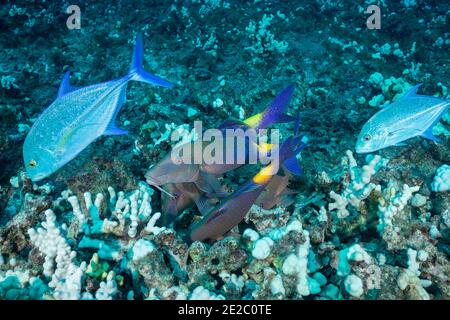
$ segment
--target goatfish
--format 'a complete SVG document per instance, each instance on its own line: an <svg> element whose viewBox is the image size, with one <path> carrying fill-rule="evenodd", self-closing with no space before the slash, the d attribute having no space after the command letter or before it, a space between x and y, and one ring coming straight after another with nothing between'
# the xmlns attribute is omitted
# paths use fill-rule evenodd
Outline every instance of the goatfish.
<svg viewBox="0 0 450 320"><path fill-rule="evenodd" d="M209 210L211 206L212 198L223 198L230 195L223 190L216 176L237 168L242 165L236 162L231 164L205 164L199 165L192 162L188 164L181 162L175 163L169 153L159 162L148 170L146 174L147 183L155 187L161 191L162 210L164 214L163 222L167 224L171 222L177 217L178 213L191 206L195 203L200 212L203 214ZM294 86L290 85L277 95L265 110L250 117L243 121L229 119L222 123L219 127L225 135L227 129L245 129L249 128L262 129L274 123L279 123L293 121L292 117L285 114L293 93ZM249 140L245 151L247 155L251 147L254 152L256 147L262 152L269 152L273 145L260 143L257 145ZM200 201L201 198L208 198L208 201ZM177 154L177 150L173 151Z"/></svg>
<svg viewBox="0 0 450 320"><path fill-rule="evenodd" d="M220 185L216 186L214 190L204 191L197 186L198 181L195 183L169 183L160 187L165 191L161 193L162 212L164 213L162 221L163 225L168 225L177 217L179 212L191 207L194 203L202 215L206 215L219 198L220 199L230 194L223 191ZM271 181L254 203L264 209L268 210L279 204L285 206L289 206L294 201L291 196L293 192L287 189L291 173L283 168L280 172L271 179ZM216 176L208 175L211 178ZM214 184L219 183L215 180Z"/></svg>
<svg viewBox="0 0 450 320"><path fill-rule="evenodd" d="M185 163L181 161L173 161L172 154L179 154L178 149L186 148L186 146L181 145L176 147L157 163L149 168L145 175L148 184L158 189L172 198L175 198L167 191L159 186L171 183L184 183L188 182L195 183L203 192L212 192L221 193L220 186L216 176L221 175L242 165L238 163L226 164L196 164L193 160L189 163ZM275 123L282 123L292 121L295 119L285 113L293 94L294 86L290 85L281 92L276 97L265 110L248 118L242 122L237 120L227 120L218 127L225 133L226 129L251 128L256 130L265 128ZM254 141L249 141L245 151L246 156L250 150L255 151L255 148L263 148L263 150L269 150L273 146L269 144L257 146ZM204 142L201 149L203 150L204 145L210 142ZM228 146L224 143L225 153ZM187 142L192 144L194 142Z"/></svg>
<svg viewBox="0 0 450 320"><path fill-rule="evenodd" d="M282 174L278 174L274 176L258 198L255 202L255 204L263 209L268 210L273 209L276 205L280 205L286 207L292 204L294 200L291 196L294 192L287 189L288 184L292 174L288 171L282 167Z"/></svg>
<svg viewBox="0 0 450 320"><path fill-rule="evenodd" d="M213 199L214 193L207 194L209 198L205 196L206 194L197 187L195 183L172 183L161 186L166 192L161 193L161 209L164 214L162 217L161 221L163 225L169 225L178 215L178 213L190 208L195 203L199 209L200 207L202 213L218 201ZM169 194L174 196L172 198ZM215 197L220 197L220 195Z"/></svg>
<svg viewBox="0 0 450 320"><path fill-rule="evenodd" d="M227 137L227 129L232 129L236 130L241 129L244 131L249 128L256 130L264 129L276 123L285 123L294 121L295 118L286 114L287 109L291 101L294 90L294 85L289 85L277 95L265 110L246 119L241 122L236 120L231 119L224 122L219 127L223 132L225 137ZM242 165L235 159L234 163L226 164L220 164L214 163L210 164L204 163L199 167L201 171L217 175L222 175L229 171L236 169ZM246 156L250 152L255 152L258 150L263 154L269 152L274 146L273 144L253 141L250 140L246 148ZM249 159L245 158L245 163L248 163ZM238 152L234 152L235 156ZM225 143L225 149L227 146Z"/></svg>
<svg viewBox="0 0 450 320"><path fill-rule="evenodd" d="M151 74L143 69L143 52L142 39L139 34L137 37L130 70L124 77L106 82L79 88L73 87L70 83L70 71L66 72L60 85L57 98L39 117L34 123L25 140L23 147L23 155L25 167L28 177L35 182L44 179L59 169L75 157L90 144L99 137L103 135L118 135L127 134L127 131L120 128L115 123L117 115L125 100L127 84L132 80L169 88L173 86L173 84L157 76Z"/></svg>
<svg viewBox="0 0 450 320"><path fill-rule="evenodd" d="M202 241L208 239L214 240L217 239L242 221L254 203L276 174L279 168L272 163L263 168L248 182L230 196L212 208L208 214L200 221L193 224L190 231L190 241ZM290 137L281 145L278 159L282 166L295 175L300 175L301 171L296 156L305 146L299 137Z"/></svg>
<svg viewBox="0 0 450 320"><path fill-rule="evenodd" d="M417 94L417 91L422 84L418 84L407 92L404 96L390 104L383 106L381 110L371 117L363 127L357 139L356 148L356 153L364 153L373 152L391 146L405 146L404 141L417 136L420 136L439 143L439 139L433 135L432 130L435 125L449 108L450 100L445 100L430 96Z"/></svg>

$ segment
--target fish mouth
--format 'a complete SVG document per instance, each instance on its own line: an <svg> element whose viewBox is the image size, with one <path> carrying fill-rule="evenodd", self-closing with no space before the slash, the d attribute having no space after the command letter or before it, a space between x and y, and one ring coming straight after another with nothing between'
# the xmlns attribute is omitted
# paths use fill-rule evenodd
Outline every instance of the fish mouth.
<svg viewBox="0 0 450 320"><path fill-rule="evenodd" d="M175 199L176 197L172 194L169 192L165 190L161 187L159 182L157 180L153 180L150 178L146 177L146 180L148 184L154 187L163 193L164 193L170 197L170 198Z"/></svg>
<svg viewBox="0 0 450 320"><path fill-rule="evenodd" d="M365 153L364 149L360 148L361 147L356 147L355 149L356 153L361 154L361 153Z"/></svg>
<svg viewBox="0 0 450 320"><path fill-rule="evenodd" d="M360 154L369 153L370 151L362 149L363 148L357 148L355 149L356 153Z"/></svg>
<svg viewBox="0 0 450 320"><path fill-rule="evenodd" d="M30 178L33 182L37 182L43 180L46 176L47 175L41 173L39 174L35 174L37 175L30 176Z"/></svg>
<svg viewBox="0 0 450 320"><path fill-rule="evenodd" d="M162 183L158 180L157 179L146 176L146 179L147 183L151 185L157 187L155 186L160 186Z"/></svg>
<svg viewBox="0 0 450 320"><path fill-rule="evenodd" d="M371 149L360 147L356 147L355 149L356 153L361 154L369 153L377 151L376 149Z"/></svg>
<svg viewBox="0 0 450 320"><path fill-rule="evenodd" d="M364 146L364 144L357 143L355 147L355 149L356 153L360 154L367 153L375 151L373 150L372 149L367 147L368 146Z"/></svg>

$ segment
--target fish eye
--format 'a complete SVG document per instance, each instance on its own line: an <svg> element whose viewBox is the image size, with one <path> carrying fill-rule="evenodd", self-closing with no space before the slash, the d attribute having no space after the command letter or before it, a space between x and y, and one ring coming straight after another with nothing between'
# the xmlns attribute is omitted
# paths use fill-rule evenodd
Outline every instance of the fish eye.
<svg viewBox="0 0 450 320"><path fill-rule="evenodd" d="M37 166L37 162L33 159L34 160L30 160L29 165L29 166L33 168Z"/></svg>
<svg viewBox="0 0 450 320"><path fill-rule="evenodd" d="M365 141L370 141L372 137L370 137L372 136L368 134L364 136L363 139Z"/></svg>

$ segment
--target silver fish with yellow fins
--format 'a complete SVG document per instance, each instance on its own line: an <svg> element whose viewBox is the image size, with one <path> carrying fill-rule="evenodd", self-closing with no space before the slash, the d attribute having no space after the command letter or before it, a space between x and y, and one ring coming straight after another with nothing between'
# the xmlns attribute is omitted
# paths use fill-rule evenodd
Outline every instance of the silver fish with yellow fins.
<svg viewBox="0 0 450 320"><path fill-rule="evenodd" d="M130 70L124 77L106 82L80 88L76 88L70 85L70 73L66 72L59 89L57 98L39 117L34 123L24 142L23 149L23 156L27 175L33 181L39 181L49 176L74 158L91 143L101 135L120 135L128 132L117 127L115 121L118 113L125 100L126 89L128 82L132 80L165 87L172 87L172 83L149 73L143 69L143 51L141 35L137 39Z"/></svg>

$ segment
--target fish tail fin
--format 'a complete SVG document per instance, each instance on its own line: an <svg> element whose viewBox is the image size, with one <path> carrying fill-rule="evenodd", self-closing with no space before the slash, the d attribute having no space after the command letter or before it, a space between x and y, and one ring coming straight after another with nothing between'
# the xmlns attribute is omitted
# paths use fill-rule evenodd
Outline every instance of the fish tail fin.
<svg viewBox="0 0 450 320"><path fill-rule="evenodd" d="M291 137L284 143L280 151L280 157L282 161L282 165L287 171L299 177L302 173L302 171L298 161L297 156L306 146L302 141L300 137Z"/></svg>
<svg viewBox="0 0 450 320"><path fill-rule="evenodd" d="M253 177L252 181L255 188L259 186L267 184L270 181L271 177L277 174L279 169L280 165L284 168L290 172L295 175L301 175L301 170L297 160L296 155L301 152L306 145L302 142L301 137L297 137L291 136L282 144L279 150L278 158L271 161L270 164L264 167Z"/></svg>
<svg viewBox="0 0 450 320"><path fill-rule="evenodd" d="M243 121L252 128L262 129L276 123L284 123L288 122L295 121L295 118L286 114L287 109L291 100L295 86L291 84L279 93L265 110Z"/></svg>
<svg viewBox="0 0 450 320"><path fill-rule="evenodd" d="M139 33L136 39L136 43L133 55L132 60L131 66L129 71L129 75L133 75L132 76L131 80L143 82L145 83L157 85L169 88L173 86L173 84L164 79L149 73L143 69L143 48L142 37Z"/></svg>

